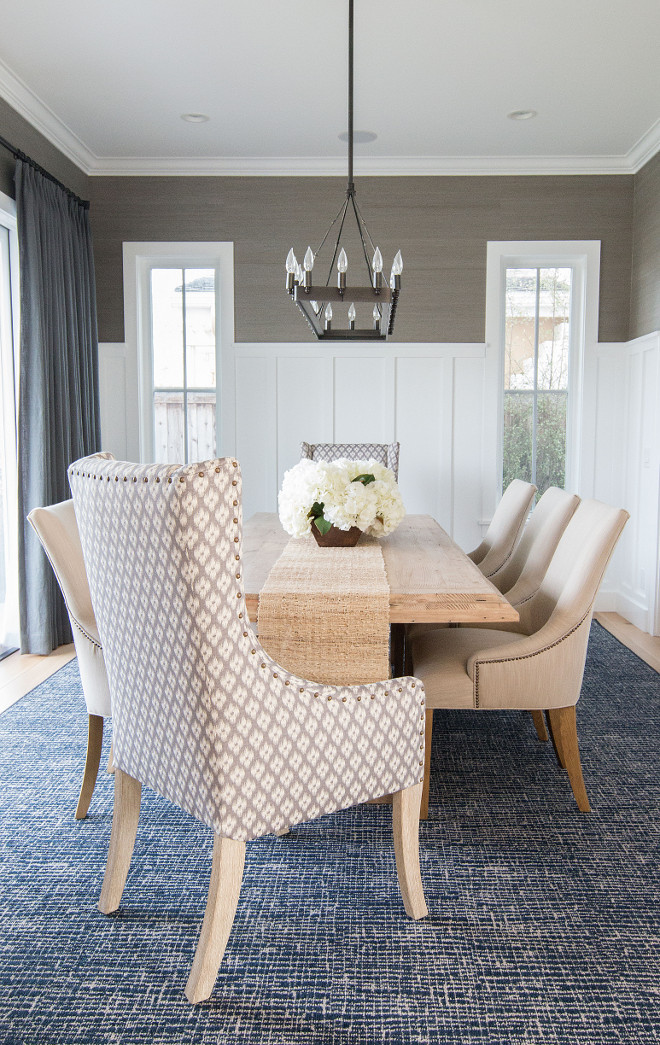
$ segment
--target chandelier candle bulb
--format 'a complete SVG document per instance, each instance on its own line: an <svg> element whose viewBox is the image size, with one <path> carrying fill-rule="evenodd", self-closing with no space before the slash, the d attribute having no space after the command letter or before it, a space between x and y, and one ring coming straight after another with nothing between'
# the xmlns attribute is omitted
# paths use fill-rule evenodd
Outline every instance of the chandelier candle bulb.
<svg viewBox="0 0 660 1045"><path fill-rule="evenodd" d="M304 271L304 285L307 292L311 288L312 282L312 277L311 275L314 264L314 253L309 245L305 254L303 263Z"/></svg>
<svg viewBox="0 0 660 1045"><path fill-rule="evenodd" d="M372 267L374 274L374 289L378 290L382 287L383 281L382 273L383 265L382 255L378 246L375 250L372 261Z"/></svg>
<svg viewBox="0 0 660 1045"><path fill-rule="evenodd" d="M346 289L346 275L348 264L347 254L343 246L338 257L337 265L338 273L338 289L342 292Z"/></svg>
<svg viewBox="0 0 660 1045"><path fill-rule="evenodd" d="M333 314L332 306L329 302L326 307L324 315L325 317L325 330L331 330L331 326Z"/></svg>
<svg viewBox="0 0 660 1045"><path fill-rule="evenodd" d="M294 277L297 266L297 261L292 247L288 253L286 260L286 267L287 277L286 286L289 293L293 293L294 287Z"/></svg>
<svg viewBox="0 0 660 1045"><path fill-rule="evenodd" d="M354 303L351 304L348 310L349 328L351 330L355 330L356 311Z"/></svg>
<svg viewBox="0 0 660 1045"><path fill-rule="evenodd" d="M373 314L374 328L375 330L379 330L380 328L381 313L380 312L378 304L374 305L372 316Z"/></svg>

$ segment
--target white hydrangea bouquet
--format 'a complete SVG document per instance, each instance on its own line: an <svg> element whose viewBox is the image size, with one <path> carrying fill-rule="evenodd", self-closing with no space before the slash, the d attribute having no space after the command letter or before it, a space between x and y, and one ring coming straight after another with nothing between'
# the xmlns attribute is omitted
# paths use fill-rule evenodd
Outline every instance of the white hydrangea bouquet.
<svg viewBox="0 0 660 1045"><path fill-rule="evenodd" d="M279 497L279 516L285 530L294 537L302 537L311 532L318 538L312 527L323 537L334 527L341 531L357 530L376 537L381 537L393 531L405 517L405 509L394 474L391 470L375 461L359 461L342 458L331 462L315 462L305 458L285 473Z"/></svg>

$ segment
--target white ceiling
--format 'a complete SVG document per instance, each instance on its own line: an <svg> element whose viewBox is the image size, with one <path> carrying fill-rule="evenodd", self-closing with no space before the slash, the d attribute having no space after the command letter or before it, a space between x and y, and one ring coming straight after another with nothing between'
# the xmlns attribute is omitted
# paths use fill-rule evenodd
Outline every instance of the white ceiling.
<svg viewBox="0 0 660 1045"><path fill-rule="evenodd" d="M347 147L337 137L346 128L347 0L242 0L57 0L15 0L4 5L0 21L0 94L88 173L231 173L235 174L344 173ZM636 170L660 148L660 2L650 0L355 0L355 127L377 132L376 142L355 147L357 173L545 173L627 172ZM506 116L515 109L537 109L537 118L517 123ZM210 122L191 125L180 120L182 112L208 113Z"/></svg>

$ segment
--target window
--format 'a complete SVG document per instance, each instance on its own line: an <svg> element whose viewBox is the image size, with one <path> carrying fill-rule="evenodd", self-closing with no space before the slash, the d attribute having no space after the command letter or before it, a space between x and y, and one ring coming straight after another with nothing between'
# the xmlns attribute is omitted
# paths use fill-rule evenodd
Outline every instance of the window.
<svg viewBox="0 0 660 1045"><path fill-rule="evenodd" d="M521 241L488 243L487 263L486 339L483 480L483 521L489 519L502 491L514 477L535 483L541 495L551 484L579 491L582 473L587 477L593 452L587 413L594 408L586 392L593 381L597 345L600 245L598 241Z"/></svg>
<svg viewBox="0 0 660 1045"><path fill-rule="evenodd" d="M503 489L516 477L538 486L538 497L550 486L565 487L569 380L569 360L571 336L571 302L572 268L506 268L505 280L504 391L503 416Z"/></svg>
<svg viewBox="0 0 660 1045"><path fill-rule="evenodd" d="M0 431L0 658L17 647L19 636L18 610L17 477L17 413L18 337L18 252L14 201L0 192L0 407L2 412Z"/></svg>
<svg viewBox="0 0 660 1045"><path fill-rule="evenodd" d="M216 269L154 268L150 271L150 299L153 390L153 443L155 460L189 462L214 457L216 453L216 294Z"/></svg>
<svg viewBox="0 0 660 1045"><path fill-rule="evenodd" d="M231 387L230 370L233 363L233 245L229 243L124 243L124 285L127 346L135 342L139 396L139 456L144 462L185 463L211 458L230 451L227 434L233 427L232 407L222 400L223 389Z"/></svg>

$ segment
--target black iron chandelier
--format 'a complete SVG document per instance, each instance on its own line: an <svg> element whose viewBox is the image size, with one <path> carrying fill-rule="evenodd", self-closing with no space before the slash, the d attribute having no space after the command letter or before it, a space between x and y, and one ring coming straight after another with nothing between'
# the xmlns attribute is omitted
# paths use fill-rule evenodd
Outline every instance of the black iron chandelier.
<svg viewBox="0 0 660 1045"><path fill-rule="evenodd" d="M395 254L388 286L383 278L383 260L380 249L374 244L357 204L353 172L353 30L354 0L349 0L348 31L348 177L345 201L323 237L315 253L308 246L301 266L292 248L286 258L287 290L319 340L384 340L392 333L401 285L402 259L400 250ZM349 213L355 218L369 281L362 285L349 285L347 281L348 261L346 250L340 245ZM325 284L313 282L315 263L330 234L338 223L338 231ZM330 286L335 266L337 270L336 286ZM358 326L358 309L362 325ZM369 319L364 322L365 313Z"/></svg>

